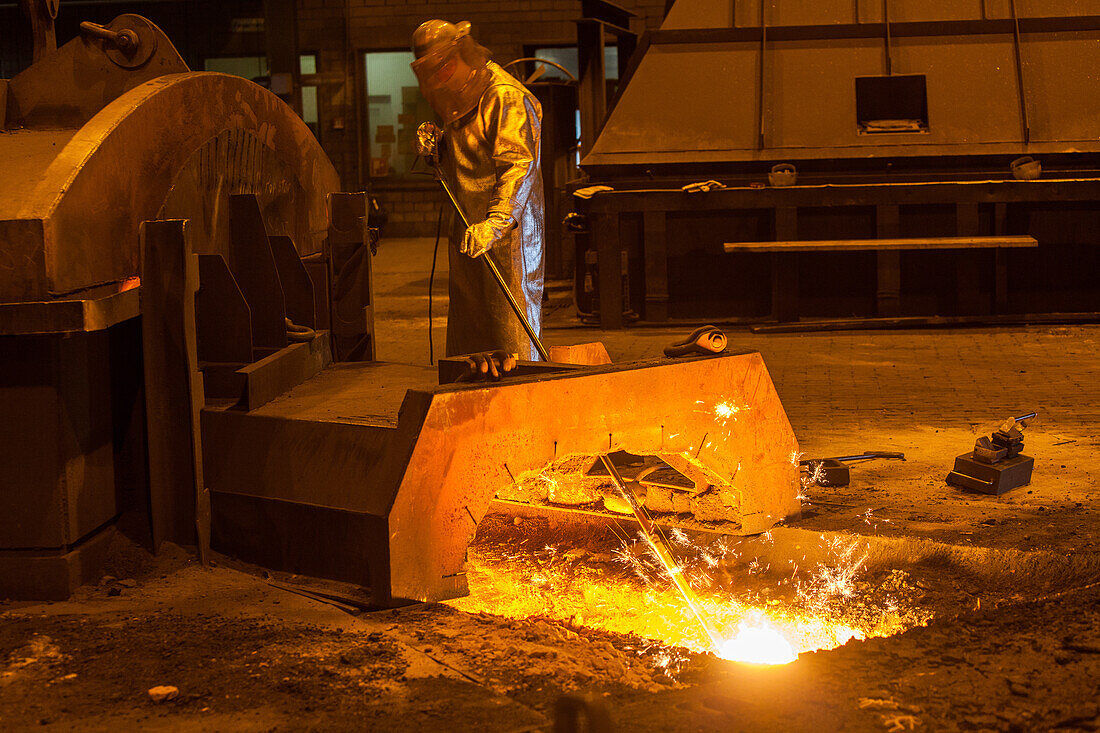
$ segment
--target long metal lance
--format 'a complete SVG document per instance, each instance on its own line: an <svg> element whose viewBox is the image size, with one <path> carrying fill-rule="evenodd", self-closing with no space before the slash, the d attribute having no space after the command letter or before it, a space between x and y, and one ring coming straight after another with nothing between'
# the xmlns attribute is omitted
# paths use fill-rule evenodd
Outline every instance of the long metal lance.
<svg viewBox="0 0 1100 733"><path fill-rule="evenodd" d="M646 539L660 560L698 622L703 629L716 653L720 651L720 642L716 634L704 618L697 596L684 578L682 569L674 558L664 539L634 494L629 488L613 463L607 455L601 455L600 459L623 498L630 505Z"/></svg>
<svg viewBox="0 0 1100 733"><path fill-rule="evenodd" d="M492 258L487 253L479 257L485 262L521 324L543 361L551 361L549 354L507 285ZM468 218L443 176L437 162L434 166L437 177L466 227L471 226Z"/></svg>

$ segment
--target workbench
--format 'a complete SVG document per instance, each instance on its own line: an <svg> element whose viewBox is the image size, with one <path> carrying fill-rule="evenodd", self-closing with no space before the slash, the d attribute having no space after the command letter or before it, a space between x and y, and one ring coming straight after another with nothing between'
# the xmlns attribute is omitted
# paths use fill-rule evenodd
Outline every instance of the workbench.
<svg viewBox="0 0 1100 733"><path fill-rule="evenodd" d="M799 275L797 258L799 252L834 252L877 251L876 288L878 314L885 316L896 315L896 304L900 299L901 285L900 250L925 250L995 249L994 272L995 298L1002 312L1007 302L1007 275L1002 249L1037 247L1039 242L1033 237L1024 235L1008 236L943 237L781 241L763 242L730 242L723 245L725 253L752 252L773 254L772 309L777 322L793 322L799 319L798 297ZM957 301L966 301L970 274L964 267L957 270Z"/></svg>
<svg viewBox="0 0 1100 733"><path fill-rule="evenodd" d="M725 252L767 251L773 254L773 318L779 322L798 320L797 271L791 264L798 251L838 251L873 250L877 252L876 316L884 318L899 316L900 286L900 252L907 249L979 249L994 252L994 296L991 304L973 302L982 296L965 286L983 273L981 260L964 256L957 259L956 277L960 310L1008 312L1006 250L1040 245L1032 236L1007 231L1007 207L1043 202L1100 202L1100 178L1059 179L1041 180L1000 180L800 185L785 187L730 187L692 194L676 188L599 191L587 199L576 198L577 211L587 216L592 243L600 263L617 263L611 267L600 267L598 280L600 323L602 328L622 328L623 310L620 263L624 249L639 239L644 267L642 318L653 323L669 320L668 260L670 248L668 220L670 213L770 210L774 219L772 242L724 242ZM799 209L814 207L874 207L876 239L800 240L798 233ZM899 214L901 206L933 206L954 205L956 237L901 237ZM981 206L992 205L992 231L983 233Z"/></svg>

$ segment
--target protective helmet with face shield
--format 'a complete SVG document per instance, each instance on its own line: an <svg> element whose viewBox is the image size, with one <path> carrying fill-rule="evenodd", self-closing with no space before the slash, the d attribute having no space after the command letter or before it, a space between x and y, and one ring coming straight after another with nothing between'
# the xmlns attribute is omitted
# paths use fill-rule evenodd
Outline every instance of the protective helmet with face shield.
<svg viewBox="0 0 1100 733"><path fill-rule="evenodd" d="M490 54L485 48L476 43L470 35L471 24L465 21L455 24L440 20L429 20L420 25L413 34L413 48L416 59L411 66L418 79L421 93L446 124L454 122L475 108L491 81L491 75L487 66Z"/></svg>

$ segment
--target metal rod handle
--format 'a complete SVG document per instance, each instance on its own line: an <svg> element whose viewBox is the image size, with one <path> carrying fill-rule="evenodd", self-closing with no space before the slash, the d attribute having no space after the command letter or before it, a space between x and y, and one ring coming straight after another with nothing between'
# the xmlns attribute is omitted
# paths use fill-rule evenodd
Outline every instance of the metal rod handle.
<svg viewBox="0 0 1100 733"><path fill-rule="evenodd" d="M486 253L480 257L485 262L500 288L543 361L551 361L549 354L531 325L526 315L519 305L496 265ZM437 164L435 168L439 180L466 227L471 225L465 213L443 176Z"/></svg>
<svg viewBox="0 0 1100 733"><path fill-rule="evenodd" d="M704 616L697 595L683 576L683 570L672 554L663 537L633 492L628 486L608 455L601 454L600 459L621 496L631 508L649 545L664 566L666 571L692 613L705 633L715 652L719 653L721 649L721 641Z"/></svg>
<svg viewBox="0 0 1100 733"><path fill-rule="evenodd" d="M547 362L551 361L549 353L534 330L511 291L505 282L497 266L486 252L481 257L489 268L516 315L518 316L522 326L538 352L542 360Z"/></svg>
<svg viewBox="0 0 1100 733"><path fill-rule="evenodd" d="M108 29L101 25L86 21L80 24L80 29L82 33L94 36L104 40L122 50L126 50L137 46L139 42L139 38L133 30L125 29L116 32Z"/></svg>

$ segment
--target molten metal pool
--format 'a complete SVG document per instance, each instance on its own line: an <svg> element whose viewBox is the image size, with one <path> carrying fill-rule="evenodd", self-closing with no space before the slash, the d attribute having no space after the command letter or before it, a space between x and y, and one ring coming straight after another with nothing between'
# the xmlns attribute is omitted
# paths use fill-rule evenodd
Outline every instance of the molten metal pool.
<svg viewBox="0 0 1100 733"><path fill-rule="evenodd" d="M800 567L794 559L783 569L762 566L755 558L743 556L737 538L672 531L668 534L683 576L696 594L707 633L646 541L618 526L613 544L565 538L547 541L547 531L530 527L534 519L489 522L470 548L468 566L469 597L447 602L459 610L517 618L540 617L583 627L640 637L658 648L657 658L673 669L690 652L712 653L726 660L763 665L787 664L805 652L834 648L855 639L892 635L928 621L929 615L914 607L904 573L897 572L875 579L861 578L864 560L856 540L821 539L829 561L814 567Z"/></svg>

